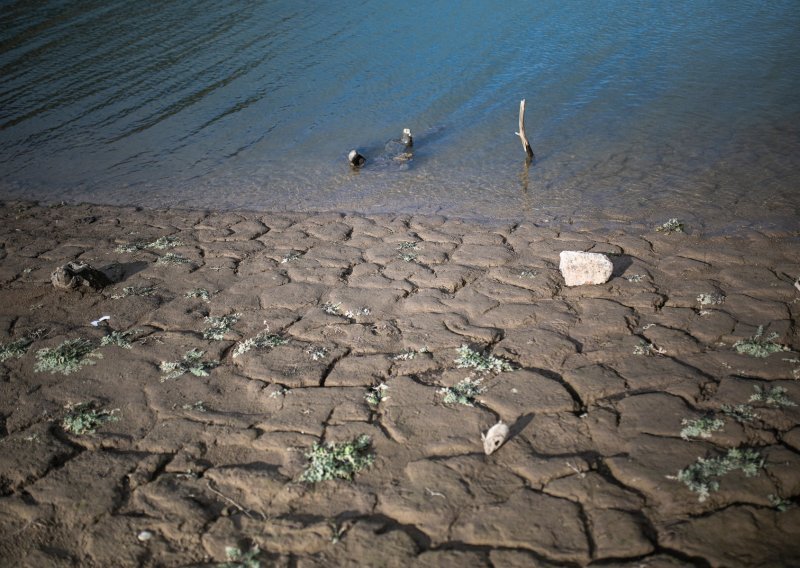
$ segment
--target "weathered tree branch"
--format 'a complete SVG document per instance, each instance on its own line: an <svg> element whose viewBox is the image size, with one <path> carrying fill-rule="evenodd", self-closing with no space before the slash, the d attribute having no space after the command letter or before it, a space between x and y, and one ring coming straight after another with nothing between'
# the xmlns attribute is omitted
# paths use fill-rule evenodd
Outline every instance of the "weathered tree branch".
<svg viewBox="0 0 800 568"><path fill-rule="evenodd" d="M519 132L514 133L519 136L521 140L524 149L529 159L533 159L534 154L526 136L524 128L525 98L520 101L519 122Z"/></svg>

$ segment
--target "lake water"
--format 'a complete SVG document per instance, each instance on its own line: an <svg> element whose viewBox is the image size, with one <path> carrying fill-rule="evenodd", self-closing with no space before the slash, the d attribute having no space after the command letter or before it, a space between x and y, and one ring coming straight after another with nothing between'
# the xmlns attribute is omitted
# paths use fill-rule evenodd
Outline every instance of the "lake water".
<svg viewBox="0 0 800 568"><path fill-rule="evenodd" d="M588 215L611 219L662 219L681 215L703 225L760 223L798 228L800 211L800 4L796 1L540 2L271 2L60 0L0 2L0 197L145 205L268 210L342 210L440 213L480 218L536 218L549 215ZM405 126L415 134L414 158L404 167L383 156L385 141L398 137ZM537 157L529 167L517 136L518 101L527 99L526 130ZM351 172L345 155L356 147L369 159L363 171Z"/></svg>

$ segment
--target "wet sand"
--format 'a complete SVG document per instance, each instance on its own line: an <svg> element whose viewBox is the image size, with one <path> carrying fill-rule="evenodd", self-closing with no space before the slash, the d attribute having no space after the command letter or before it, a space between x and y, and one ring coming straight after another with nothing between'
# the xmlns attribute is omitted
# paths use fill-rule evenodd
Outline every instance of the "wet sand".
<svg viewBox="0 0 800 568"><path fill-rule="evenodd" d="M240 547L270 566L686 566L780 566L796 564L800 555L800 406L800 347L799 234L748 230L733 234L666 233L636 222L616 227L584 220L488 225L441 217L155 211L90 205L50 207L8 202L0 207L0 344L30 337L30 344L0 364L0 564L11 566L195 566L226 562L226 547ZM375 462L349 481L301 482L307 453L315 442L345 442L368 434ZM708 481L720 483L703 502L676 475L699 459L730 458L733 447L757 451L753 471L735 470ZM557 266L562 249L608 253L615 275L607 284L566 288ZM67 375L36 370L40 351L80 337L92 342L91 362ZM78 259L102 270L114 282L100 291L60 291L49 282L54 268ZM88 434L66 431L63 419L77 403L89 403L113 417ZM505 360L513 370L482 372L457 365L461 345ZM161 362L176 362L193 348L218 366L168 379ZM472 406L445 403L442 388L477 378L484 389ZM484 455L480 435L500 419L511 426L508 441L491 456ZM761 358L737 352L733 344L759 334L762 341L786 348ZM705 417L721 420L720 429L682 439L683 422ZM239 353L243 342L260 334L287 341ZM129 332L130 348L100 343L111 331ZM388 398L372 406L364 396L381 383ZM209 317L231 316L227 330L211 333ZM157 262L172 253L189 262Z"/></svg>

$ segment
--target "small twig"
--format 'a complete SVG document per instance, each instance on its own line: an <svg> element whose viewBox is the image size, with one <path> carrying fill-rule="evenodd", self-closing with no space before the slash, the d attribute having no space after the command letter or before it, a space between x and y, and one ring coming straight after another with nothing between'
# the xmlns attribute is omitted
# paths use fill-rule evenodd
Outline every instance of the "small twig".
<svg viewBox="0 0 800 568"><path fill-rule="evenodd" d="M248 510L243 507L231 498L225 495L216 489L212 487L209 480L207 483L207 488L220 497L227 501L233 505L242 513L250 519L255 520ZM265 520L266 518L263 514L259 513L262 517L262 520Z"/></svg>
<svg viewBox="0 0 800 568"><path fill-rule="evenodd" d="M529 160L530 159L534 158L534 154L526 136L524 126L525 100L526 99L522 99L520 103L519 120L519 132L514 133L519 136L522 142L523 148L527 155Z"/></svg>

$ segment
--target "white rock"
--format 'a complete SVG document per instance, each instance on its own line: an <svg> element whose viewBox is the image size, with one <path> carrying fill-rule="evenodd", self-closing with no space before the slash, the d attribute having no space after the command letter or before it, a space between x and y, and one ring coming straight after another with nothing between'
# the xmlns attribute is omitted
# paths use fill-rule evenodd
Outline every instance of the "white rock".
<svg viewBox="0 0 800 568"><path fill-rule="evenodd" d="M594 285L605 283L610 279L613 271L613 265L609 258L604 254L575 251L561 251L559 268L567 286L576 286L589 284Z"/></svg>
<svg viewBox="0 0 800 568"><path fill-rule="evenodd" d="M142 530L137 536L138 540L144 542L150 540L153 536L152 532L151 532L147 530Z"/></svg>

